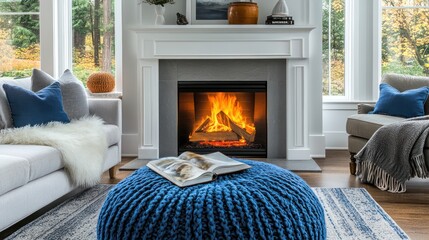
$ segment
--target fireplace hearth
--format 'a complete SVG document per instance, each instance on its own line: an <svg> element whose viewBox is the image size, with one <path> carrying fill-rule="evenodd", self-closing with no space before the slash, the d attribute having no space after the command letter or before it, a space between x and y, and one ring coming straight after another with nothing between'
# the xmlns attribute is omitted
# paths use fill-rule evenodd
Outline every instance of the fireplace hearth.
<svg viewBox="0 0 429 240"><path fill-rule="evenodd" d="M178 150L179 154L185 151L191 151L199 153L209 153L215 151L220 151L226 154L234 156L263 157L267 157L267 81L262 81L178 81Z"/></svg>

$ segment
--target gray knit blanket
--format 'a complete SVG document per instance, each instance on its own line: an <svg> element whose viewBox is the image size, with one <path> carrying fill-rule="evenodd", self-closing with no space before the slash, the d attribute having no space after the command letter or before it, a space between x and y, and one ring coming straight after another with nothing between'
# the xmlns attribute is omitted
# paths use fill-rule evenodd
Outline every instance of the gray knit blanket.
<svg viewBox="0 0 429 240"><path fill-rule="evenodd" d="M378 129L363 148L355 155L357 166L357 170L356 175L360 178L362 182L373 184L382 190L398 193L405 192L406 188L405 182L413 177L425 178L429 177L429 173L428 169L429 163L426 163L423 153L424 145L429 132L429 115L413 118L384 126Z"/></svg>

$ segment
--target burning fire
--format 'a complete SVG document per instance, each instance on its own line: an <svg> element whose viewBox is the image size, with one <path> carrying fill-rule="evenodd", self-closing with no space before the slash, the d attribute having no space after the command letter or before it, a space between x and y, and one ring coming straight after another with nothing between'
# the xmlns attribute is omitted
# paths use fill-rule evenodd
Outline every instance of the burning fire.
<svg viewBox="0 0 429 240"><path fill-rule="evenodd" d="M246 118L244 117L242 108L237 100L236 96L232 94L228 94L221 92L214 94L209 94L208 98L211 105L211 116L206 116L210 121L208 126L204 131L209 132L232 131L231 127L223 124L220 122L217 116L222 111L235 123L248 132L253 132L255 129L253 123L248 123ZM202 124L205 119L201 120L200 124Z"/></svg>
<svg viewBox="0 0 429 240"><path fill-rule="evenodd" d="M209 145L217 147L234 147L245 146L250 142L254 141L256 130L254 124L248 121L243 112L244 112L237 99L236 95L224 93L220 92L221 93L209 94L208 98L211 108L210 116L207 116L201 120L189 137L191 142L197 142L201 145Z"/></svg>

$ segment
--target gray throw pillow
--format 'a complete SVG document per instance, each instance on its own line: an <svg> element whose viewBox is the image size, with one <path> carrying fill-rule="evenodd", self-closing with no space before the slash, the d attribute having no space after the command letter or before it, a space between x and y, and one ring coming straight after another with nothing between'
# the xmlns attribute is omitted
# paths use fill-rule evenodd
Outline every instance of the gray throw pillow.
<svg viewBox="0 0 429 240"><path fill-rule="evenodd" d="M3 129L7 127L7 122L10 121L11 121L11 113L8 104L7 98L1 84L0 85L0 129Z"/></svg>
<svg viewBox="0 0 429 240"><path fill-rule="evenodd" d="M58 80L60 83L62 94L63 102L63 106L65 111L70 119L78 119L87 115L89 115L89 109L87 99L87 95L84 87L81 81L80 81L73 75L71 71L67 69ZM31 78L32 86L32 91L36 92L48 86L56 80L46 73L38 69L34 69L33 74Z"/></svg>

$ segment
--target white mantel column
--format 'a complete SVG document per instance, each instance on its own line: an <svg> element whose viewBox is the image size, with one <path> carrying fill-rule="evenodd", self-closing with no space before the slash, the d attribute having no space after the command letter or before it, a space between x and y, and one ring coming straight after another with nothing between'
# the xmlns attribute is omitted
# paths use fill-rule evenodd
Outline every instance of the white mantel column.
<svg viewBox="0 0 429 240"><path fill-rule="evenodd" d="M307 72L308 66L308 60L301 60L289 59L287 62L287 71L286 75L287 87L287 107L286 112L287 118L287 160L306 160L311 159L309 146L308 113L308 81L308 76Z"/></svg>
<svg viewBox="0 0 429 240"><path fill-rule="evenodd" d="M158 82L159 74L159 59L148 59L146 60L141 60L138 66L139 71L138 74L139 82L138 80L139 98L139 124L140 146L138 150L138 159L159 159L159 80Z"/></svg>

